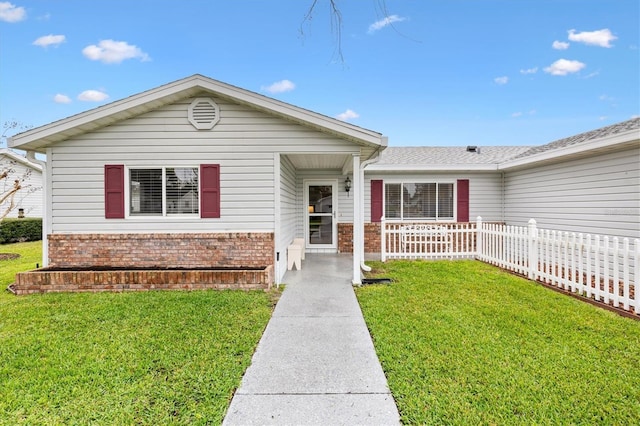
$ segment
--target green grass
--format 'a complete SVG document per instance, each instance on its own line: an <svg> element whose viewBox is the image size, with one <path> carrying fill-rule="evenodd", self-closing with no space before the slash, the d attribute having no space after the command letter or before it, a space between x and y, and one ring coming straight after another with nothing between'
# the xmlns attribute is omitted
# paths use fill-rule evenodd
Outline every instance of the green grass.
<svg viewBox="0 0 640 426"><path fill-rule="evenodd" d="M365 286L357 290L357 295L403 421L409 424L640 424L640 322L592 306L482 263L473 261L410 262L398 261L375 265L377 275L395 279L392 285Z"/></svg>
<svg viewBox="0 0 640 426"><path fill-rule="evenodd" d="M13 261L1 261L3 290L0 294L0 424L220 424L271 314L273 303L272 295L264 292L216 291L77 294L52 294L15 297L3 289L13 278L6 277L20 270L32 269L39 254L33 243L0 246L0 252L19 251L23 254L24 268Z"/></svg>
<svg viewBox="0 0 640 426"><path fill-rule="evenodd" d="M19 254L20 258L9 260L0 260L0 292L4 292L7 286L13 283L16 273L36 269L37 264L42 264L42 241L36 241L34 242L0 245L0 253L10 253Z"/></svg>

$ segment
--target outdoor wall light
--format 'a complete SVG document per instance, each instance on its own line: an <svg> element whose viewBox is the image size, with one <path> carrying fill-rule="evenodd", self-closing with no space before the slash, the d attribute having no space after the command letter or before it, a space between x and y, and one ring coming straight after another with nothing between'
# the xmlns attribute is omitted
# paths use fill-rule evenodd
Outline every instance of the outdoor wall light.
<svg viewBox="0 0 640 426"><path fill-rule="evenodd" d="M349 177L348 176L345 180L344 185L345 190L348 197L351 187L351 181Z"/></svg>

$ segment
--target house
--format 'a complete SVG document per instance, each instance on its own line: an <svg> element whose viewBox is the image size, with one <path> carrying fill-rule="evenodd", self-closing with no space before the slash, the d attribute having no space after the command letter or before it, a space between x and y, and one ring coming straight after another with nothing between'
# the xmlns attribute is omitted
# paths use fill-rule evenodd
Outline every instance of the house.
<svg viewBox="0 0 640 426"><path fill-rule="evenodd" d="M639 238L640 198L640 118L540 146L468 147L387 147L387 137L375 132L199 75L195 75L17 135L10 139L10 146L47 155L45 194L44 264L50 268L83 269L94 267L203 270L208 269L266 270L260 279L227 275L220 279L233 288L252 282L259 287L281 282L286 270L288 249L294 240L303 239L305 253L353 253L353 282L359 284L366 254L380 253L381 221L401 223L419 220L445 224L467 223L482 215L484 221L524 224L534 216L542 226ZM88 290L135 287L98 286L93 275L78 287ZM176 288L192 288L204 279L199 275ZM164 288L155 274L153 288ZM167 274L166 281L186 278ZM111 283L129 278L106 278Z"/></svg>
<svg viewBox="0 0 640 426"><path fill-rule="evenodd" d="M0 180L0 195L6 194L9 188L13 186L15 180L21 180L22 189L16 193L13 199L14 206L10 208L10 203L9 198L0 204L0 217L8 210L7 218L29 217L30 218L41 218L43 209L42 194L43 179L42 176L42 166L36 162L37 160L31 160L8 149L0 149L0 173L7 171L9 175L4 179Z"/></svg>
<svg viewBox="0 0 640 426"><path fill-rule="evenodd" d="M361 186L359 179L362 167L386 147L387 139L380 134L199 75L195 75L14 136L8 142L14 147L47 155L45 195L46 213L43 223L45 238L43 264L50 268L88 268L94 266L120 268L269 268L272 281L280 282L286 270L288 247L295 238L304 238L306 252L336 252L340 250L338 234L345 238L343 227L361 224ZM361 253L354 253L353 281L359 283ZM351 194L345 191L344 182L348 176L354 182ZM195 194L199 197L199 203L183 202ZM309 206L322 206L321 211L310 211Z"/></svg>
<svg viewBox="0 0 640 426"><path fill-rule="evenodd" d="M383 216L389 222L431 221L445 224L473 221L480 215L484 221L523 226L533 217L541 228L635 239L640 237L640 117L539 146L389 147L381 153L379 160L366 168L364 195L366 199L365 226L365 245L367 253L376 253L380 246L380 221Z"/></svg>

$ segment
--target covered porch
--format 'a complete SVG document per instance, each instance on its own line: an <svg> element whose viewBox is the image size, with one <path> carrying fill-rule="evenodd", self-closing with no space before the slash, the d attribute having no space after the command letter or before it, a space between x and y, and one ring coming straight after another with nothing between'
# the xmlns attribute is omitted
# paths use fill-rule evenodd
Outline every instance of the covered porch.
<svg viewBox="0 0 640 426"><path fill-rule="evenodd" d="M351 256L350 273L352 283L359 284L361 279L361 266L364 260L363 237L363 214L364 192L362 175L363 166L377 158L378 150L355 145L351 147L342 146L341 152L326 153L320 152L301 152L275 154L276 181L275 202L275 244L276 284L282 283L286 272L290 272L292 264L294 270L304 266L300 262L291 262L290 256L297 256L295 245L300 249L301 259L311 254L347 254Z"/></svg>

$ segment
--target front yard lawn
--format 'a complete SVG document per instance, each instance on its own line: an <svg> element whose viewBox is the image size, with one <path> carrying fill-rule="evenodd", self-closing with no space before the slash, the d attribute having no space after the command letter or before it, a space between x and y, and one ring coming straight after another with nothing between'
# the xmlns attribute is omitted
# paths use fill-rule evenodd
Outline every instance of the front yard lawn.
<svg viewBox="0 0 640 426"><path fill-rule="evenodd" d="M0 261L3 274L0 292L0 424L219 424L237 387L270 317L273 305L272 295L264 292L217 291L74 294L50 294L15 297L4 290L11 281L4 277L5 266L14 261ZM0 247L1 252L26 250L25 259L30 256L31 246L9 245Z"/></svg>
<svg viewBox="0 0 640 426"><path fill-rule="evenodd" d="M397 261L374 265L376 276L393 278L394 284L361 287L356 292L404 424L640 424L640 321L624 318L476 261Z"/></svg>

